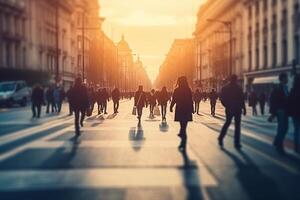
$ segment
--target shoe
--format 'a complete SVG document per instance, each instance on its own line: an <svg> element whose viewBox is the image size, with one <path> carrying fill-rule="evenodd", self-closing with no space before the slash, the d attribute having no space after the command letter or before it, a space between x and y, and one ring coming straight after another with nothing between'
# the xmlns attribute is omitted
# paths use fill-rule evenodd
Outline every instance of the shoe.
<svg viewBox="0 0 300 200"><path fill-rule="evenodd" d="M176 135L181 138L184 136L182 135L184 134L180 133Z"/></svg>
<svg viewBox="0 0 300 200"><path fill-rule="evenodd" d="M238 150L242 148L242 145L240 144L236 144L234 145L237 150L238 148Z"/></svg>
<svg viewBox="0 0 300 200"><path fill-rule="evenodd" d="M277 146L276 149L277 152L281 154L285 154L285 151L283 147L281 147Z"/></svg>
<svg viewBox="0 0 300 200"><path fill-rule="evenodd" d="M83 125L83 121L81 121L80 124L81 127L85 126Z"/></svg>
<svg viewBox="0 0 300 200"><path fill-rule="evenodd" d="M108 114L106 111L104 114Z"/></svg>

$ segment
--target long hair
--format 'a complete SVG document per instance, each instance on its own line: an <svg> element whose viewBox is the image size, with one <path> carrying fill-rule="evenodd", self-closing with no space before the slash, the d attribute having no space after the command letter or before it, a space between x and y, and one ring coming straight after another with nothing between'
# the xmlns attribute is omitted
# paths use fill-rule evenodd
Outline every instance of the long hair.
<svg viewBox="0 0 300 200"><path fill-rule="evenodd" d="M182 76L178 78L177 83L177 87L180 88L189 88L188 82L186 77L184 76Z"/></svg>

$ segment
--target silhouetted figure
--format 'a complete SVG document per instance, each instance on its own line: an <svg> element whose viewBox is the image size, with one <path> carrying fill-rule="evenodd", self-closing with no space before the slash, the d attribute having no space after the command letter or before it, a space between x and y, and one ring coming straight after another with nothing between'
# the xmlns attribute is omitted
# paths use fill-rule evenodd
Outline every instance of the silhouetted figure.
<svg viewBox="0 0 300 200"><path fill-rule="evenodd" d="M107 104L109 100L109 95L105 87L104 89L103 87L101 95L102 105L103 110L104 114L108 114L107 111Z"/></svg>
<svg viewBox="0 0 300 200"><path fill-rule="evenodd" d="M87 108L88 110L89 102L87 88L83 85L82 80L81 78L76 78L74 86L71 92L71 98L70 98L72 106L74 110L75 116L75 129L77 137L80 133L79 121L80 119L80 123L81 127L83 127L83 123L85 116Z"/></svg>
<svg viewBox="0 0 300 200"><path fill-rule="evenodd" d="M257 116L257 107L258 99L256 93L253 91L252 91L249 96L249 105L252 109L252 114L253 116Z"/></svg>
<svg viewBox="0 0 300 200"><path fill-rule="evenodd" d="M96 94L96 99L98 107L98 115L100 115L103 111L103 105L102 100L103 102L102 97L102 89L98 89L98 90Z"/></svg>
<svg viewBox="0 0 300 200"><path fill-rule="evenodd" d="M172 97L172 101L170 107L170 112L173 112L173 108L176 103L175 116L175 121L180 122L180 132L178 135L181 139L180 145L179 145L178 149L185 152L187 140L186 128L187 129L188 122L193 120L192 115L194 111L193 101L193 97L192 92L188 84L187 80L188 79L184 76L178 78L177 84L177 88L175 89Z"/></svg>
<svg viewBox="0 0 300 200"><path fill-rule="evenodd" d="M149 116L150 118L154 118L154 107L155 107L157 102L156 99L157 99L155 94L155 90L153 89L152 89L148 96L148 102L150 110L150 114Z"/></svg>
<svg viewBox="0 0 300 200"><path fill-rule="evenodd" d="M162 121L165 122L166 122L167 105L167 104L170 98L169 99L169 95L167 91L166 87L163 87L161 91L158 94L158 102L161 107Z"/></svg>
<svg viewBox="0 0 300 200"><path fill-rule="evenodd" d="M218 94L217 93L213 88L209 96L210 100L211 110L211 115L214 116L215 116L215 111L216 103L218 98Z"/></svg>
<svg viewBox="0 0 300 200"><path fill-rule="evenodd" d="M73 115L73 109L71 103L71 99L70 101L71 97L71 92L73 88L73 86L70 86L69 90L66 92L66 96L68 101L69 113L69 115Z"/></svg>
<svg viewBox="0 0 300 200"><path fill-rule="evenodd" d="M53 112L51 113L56 112L56 108L54 100L53 91L54 90L52 85L50 86L49 86L46 92L46 96L45 94L47 103L46 113L48 114L50 111L50 106L51 108L51 112Z"/></svg>
<svg viewBox="0 0 300 200"><path fill-rule="evenodd" d="M118 113L119 106L120 96L120 92L118 88L116 88L112 91L112 95L111 93L112 97L113 105L114 113Z"/></svg>
<svg viewBox="0 0 300 200"><path fill-rule="evenodd" d="M237 149L238 149L242 147L240 143L241 129L241 120L242 110L244 115L246 115L246 109L244 99L244 94L242 88L238 85L237 81L237 77L236 75L232 75L230 79L230 83L223 87L220 95L220 99L222 104L225 108L226 120L224 125L218 138L219 144L222 148L223 146L223 140L227 133L228 128L231 124L233 117L235 121L235 125L234 144Z"/></svg>
<svg viewBox="0 0 300 200"><path fill-rule="evenodd" d="M61 112L62 104L64 97L64 91L62 87L58 86L54 89L53 93L54 101L56 109L56 112L60 113Z"/></svg>
<svg viewBox="0 0 300 200"><path fill-rule="evenodd" d="M202 99L202 95L200 91L198 90L200 89L197 89L194 94L193 97L194 102L195 106L193 107L195 107L195 111L193 111L199 115L199 113L200 103Z"/></svg>
<svg viewBox="0 0 300 200"><path fill-rule="evenodd" d="M261 115L264 115L265 113L265 108L266 100L266 96L264 92L263 91L260 95L258 100L259 102L260 109Z"/></svg>
<svg viewBox="0 0 300 200"><path fill-rule="evenodd" d="M288 130L288 101L289 93L287 85L288 81L288 78L286 73L280 73L279 78L280 83L277 88L276 86L274 89L271 94L270 99L270 108L271 118L277 117L277 124L278 122L277 130L277 134L275 138L273 143L279 153L284 153L283 142Z"/></svg>
<svg viewBox="0 0 300 200"><path fill-rule="evenodd" d="M36 118L34 117L40 118L41 110L41 108L44 102L44 92L41 86L40 85L36 85L33 90L32 93L31 97L32 103L32 110L33 116L31 117Z"/></svg>
<svg viewBox="0 0 300 200"><path fill-rule="evenodd" d="M295 76L294 83L290 93L288 105L289 105L289 112L292 117L294 126L294 148L295 152L299 154L300 152L300 76L299 74Z"/></svg>
<svg viewBox="0 0 300 200"><path fill-rule="evenodd" d="M96 94L93 86L91 85L88 89L88 93L89 107L89 111L88 109L89 114L92 114L93 112L94 106L96 102Z"/></svg>
<svg viewBox="0 0 300 200"><path fill-rule="evenodd" d="M143 90L143 86L139 86L139 87L135 94L134 99L134 105L137 109L137 113L138 123L141 124L141 120L143 108L146 107L147 107L147 100L145 92Z"/></svg>

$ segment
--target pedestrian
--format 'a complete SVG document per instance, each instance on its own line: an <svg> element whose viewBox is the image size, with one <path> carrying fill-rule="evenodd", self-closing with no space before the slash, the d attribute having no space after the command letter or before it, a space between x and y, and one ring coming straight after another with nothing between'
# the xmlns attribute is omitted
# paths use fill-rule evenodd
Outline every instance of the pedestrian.
<svg viewBox="0 0 300 200"><path fill-rule="evenodd" d="M257 116L257 107L258 99L256 93L253 91L252 91L249 96L249 105L252 109L252 114L253 116Z"/></svg>
<svg viewBox="0 0 300 200"><path fill-rule="evenodd" d="M66 93L67 100L68 100L69 114L70 116L73 115L73 109L71 103L71 91L73 90L73 86L71 85L69 89Z"/></svg>
<svg viewBox="0 0 300 200"><path fill-rule="evenodd" d="M104 89L103 87L102 91L101 95L102 95L101 97L102 109L104 113L104 114L108 114L107 111L107 104L109 100L109 95L105 87Z"/></svg>
<svg viewBox="0 0 300 200"><path fill-rule="evenodd" d="M155 107L157 103L157 99L155 94L155 90L153 88L148 96L148 102L150 110L150 113L149 118L154 118L154 107Z"/></svg>
<svg viewBox="0 0 300 200"><path fill-rule="evenodd" d="M141 85L137 88L139 89L135 92L134 101L134 105L137 111L138 124L141 125L141 120L143 108L148 106L147 101L146 95L144 91L143 90L143 86Z"/></svg>
<svg viewBox="0 0 300 200"><path fill-rule="evenodd" d="M194 94L193 96L195 111L193 111L199 115L199 111L200 103L202 99L202 95L199 89L197 89Z"/></svg>
<svg viewBox="0 0 300 200"><path fill-rule="evenodd" d="M45 94L47 103L46 113L48 114L50 111L50 106L51 108L51 112L53 112L51 113L56 112L56 108L54 100L53 91L54 91L54 87L51 85L50 85L47 90L46 92L46 96Z"/></svg>
<svg viewBox="0 0 300 200"><path fill-rule="evenodd" d="M287 85L288 81L288 77L286 73L280 73L279 78L280 84L276 87L273 90L270 97L270 107L271 119L272 119L277 116L277 133L276 135L273 143L279 153L284 153L284 146L283 148L284 143L283 143L288 130L288 101L289 93Z"/></svg>
<svg viewBox="0 0 300 200"><path fill-rule="evenodd" d="M63 99L63 93L65 92L63 92L61 87L60 86L56 86L53 92L54 102L56 108L56 112L59 113L61 112L62 103Z"/></svg>
<svg viewBox="0 0 300 200"><path fill-rule="evenodd" d="M238 85L237 80L237 76L233 74L230 78L230 83L223 87L220 95L220 99L222 104L225 108L226 120L224 125L218 138L218 140L220 147L223 147L223 140L227 133L228 127L229 127L231 123L233 118L234 118L235 123L234 144L235 148L239 149L242 147L240 143L241 131L241 119L242 111L245 116L246 114L246 109L244 99L244 94L242 88Z"/></svg>
<svg viewBox="0 0 300 200"><path fill-rule="evenodd" d="M183 77L179 77L177 83L177 87L174 91L171 104L170 107L170 112L173 112L173 108L176 103L175 116L175 121L180 123L180 132L178 135L181 139L181 141L179 147L178 147L180 151L185 151L186 149L187 137L186 129L187 129L188 122L193 120L192 116L194 112L193 99L192 91L191 90L188 84L187 79L185 76L181 76Z"/></svg>
<svg viewBox="0 0 300 200"><path fill-rule="evenodd" d="M120 92L118 88L114 88L114 89L111 94L113 103L113 107L115 115L117 113L118 113L119 106L120 96Z"/></svg>
<svg viewBox="0 0 300 200"><path fill-rule="evenodd" d="M213 88L209 96L211 108L211 115L214 116L215 116L215 111L216 103L218 98L218 94L217 93Z"/></svg>
<svg viewBox="0 0 300 200"><path fill-rule="evenodd" d="M298 73L295 77L292 89L291 90L289 97L288 105L289 109L289 114L292 116L294 128L294 151L299 154L300 154L300 104L299 106L300 100L300 76Z"/></svg>
<svg viewBox="0 0 300 200"><path fill-rule="evenodd" d="M103 102L102 97L102 89L99 88L97 92L96 93L96 100L98 107L98 115L100 115L103 111L103 105L102 100Z"/></svg>
<svg viewBox="0 0 300 200"><path fill-rule="evenodd" d="M158 101L158 103L161 107L162 121L162 122L166 122L167 105L167 101L168 102L170 98L169 99L169 94L168 94L166 86L165 88L164 86L160 92L159 92L157 97Z"/></svg>
<svg viewBox="0 0 300 200"><path fill-rule="evenodd" d="M266 96L264 92L262 92L259 96L259 100L258 98L260 109L261 115L264 115L265 113L265 108L266 100Z"/></svg>
<svg viewBox="0 0 300 200"><path fill-rule="evenodd" d="M70 94L70 98L72 106L74 110L75 116L75 122L74 120L75 128L75 132L76 136L79 136L80 134L80 125L82 128L83 127L83 123L87 109L88 109L89 103L87 88L83 85L82 80L79 76L78 78L76 78L74 86Z"/></svg>
<svg viewBox="0 0 300 200"><path fill-rule="evenodd" d="M32 118L36 118L34 117L40 118L41 110L41 108L44 103L44 91L40 85L38 83L34 88L32 92L31 98L32 102L32 111L33 115Z"/></svg>
<svg viewBox="0 0 300 200"><path fill-rule="evenodd" d="M89 109L88 111L90 115L93 113L94 106L96 102L96 96L95 92L94 87L95 86L91 85L90 86L88 89L88 95L89 105Z"/></svg>

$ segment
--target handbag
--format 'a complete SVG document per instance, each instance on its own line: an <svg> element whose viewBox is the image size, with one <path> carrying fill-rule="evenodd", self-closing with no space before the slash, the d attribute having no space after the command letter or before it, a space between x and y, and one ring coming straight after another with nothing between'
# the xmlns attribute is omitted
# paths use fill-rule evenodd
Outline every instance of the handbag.
<svg viewBox="0 0 300 200"><path fill-rule="evenodd" d="M158 106L156 105L154 108L153 113L154 111L154 115L159 116L160 116L161 112L160 114L160 110Z"/></svg>
<svg viewBox="0 0 300 200"><path fill-rule="evenodd" d="M137 115L137 108L135 105L132 110L132 115ZM140 101L142 94L143 93L141 93L138 100L136 105L138 105Z"/></svg>

